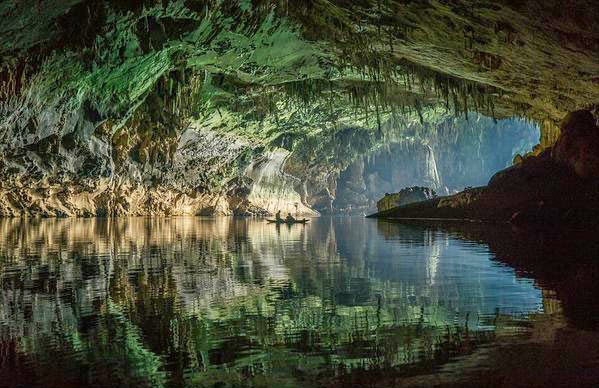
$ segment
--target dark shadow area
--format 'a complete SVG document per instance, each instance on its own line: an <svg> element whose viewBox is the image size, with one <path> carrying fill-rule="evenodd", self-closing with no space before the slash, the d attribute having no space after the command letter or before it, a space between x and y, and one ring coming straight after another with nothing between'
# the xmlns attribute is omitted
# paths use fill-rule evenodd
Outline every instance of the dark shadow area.
<svg viewBox="0 0 599 388"><path fill-rule="evenodd" d="M337 386L346 386L449 387L494 387L498 388L517 387L596 387L599 377L599 305L597 298L599 287L599 244L591 233L523 229L485 224L436 222L417 220L405 221L378 221L378 230L389 239L396 238L399 234L414 233L419 230L435 231L445 233L468 242L488 245L498 264L513 267L520 276L534 279L536 284L543 287L545 316L531 316L528 327L533 334L525 340L505 341L497 348L487 347L480 343L467 354L463 349L458 361L454 360L449 365L428 374L423 370L415 377L408 372L370 370L359 373L351 373L336 381ZM446 374L447 370L465 372L458 376ZM554 313L562 311L565 321ZM469 369L464 367L473 363L479 366Z"/></svg>

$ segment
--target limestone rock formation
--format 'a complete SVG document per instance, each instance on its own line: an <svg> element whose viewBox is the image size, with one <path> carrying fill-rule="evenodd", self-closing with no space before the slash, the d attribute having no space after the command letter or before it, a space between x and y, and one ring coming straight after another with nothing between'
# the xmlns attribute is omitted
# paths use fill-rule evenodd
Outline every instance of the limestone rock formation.
<svg viewBox="0 0 599 388"><path fill-rule="evenodd" d="M336 183L337 188L334 206L337 211L346 211L371 213L375 211L375 204L384 194L398 191L405 187L418 186L430 187L441 195L455 193L469 186L480 186L486 184L494 173L510 165L515 155L521 153L526 154L539 140L538 128L534 125L520 120L500 120L495 123L492 119L471 113L469 120L452 118L448 118L434 125L423 127L414 126L412 130L404 130L393 136L391 131L386 137L386 143L356 157L356 160L340 173Z"/></svg>
<svg viewBox="0 0 599 388"><path fill-rule="evenodd" d="M35 127L28 138L20 138L16 132L3 145L4 157L0 162L2 177L0 184L0 216L85 216L161 214L166 215L201 214L231 214L230 200L227 186L219 190L214 178L220 175L231 187L235 166L247 163L244 157L252 148L248 142L231 136L216 136L213 132L191 127L184 130L176 137L165 138L137 133L130 129L121 131L112 136L104 133L106 126L101 126L86 135L79 129L84 119L80 117L71 128L63 127L67 132L62 138L51 134L39 142L41 127Z"/></svg>
<svg viewBox="0 0 599 388"><path fill-rule="evenodd" d="M257 208L263 209L266 214L275 214L278 210L284 214L315 216L319 214L304 203L299 193L294 190L294 185L298 179L289 175L284 172L284 165L289 153L287 150L276 150L266 155L264 159L257 162L248 167L246 175L253 182L246 200Z"/></svg>

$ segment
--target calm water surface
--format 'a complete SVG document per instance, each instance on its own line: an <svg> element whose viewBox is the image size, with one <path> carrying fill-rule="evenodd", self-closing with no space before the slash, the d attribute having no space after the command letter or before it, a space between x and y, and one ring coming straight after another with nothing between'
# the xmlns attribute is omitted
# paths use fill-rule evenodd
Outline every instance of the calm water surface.
<svg viewBox="0 0 599 388"><path fill-rule="evenodd" d="M496 349L521 343L552 344L556 330L571 327L555 290L540 286L531 274L502 262L486 241L449 230L420 226L395 224L357 218L320 218L305 226L277 227L258 219L208 218L174 218L0 220L0 386L52 387L115 386L180 387L187 386L299 386L392 384L428 384L432 375L437 383L493 366ZM509 237L497 237L509 244Z"/></svg>

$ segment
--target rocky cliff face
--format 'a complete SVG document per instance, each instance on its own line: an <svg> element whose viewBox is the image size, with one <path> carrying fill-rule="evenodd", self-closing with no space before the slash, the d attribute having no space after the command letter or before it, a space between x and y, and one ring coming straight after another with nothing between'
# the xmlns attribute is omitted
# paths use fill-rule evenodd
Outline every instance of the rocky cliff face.
<svg viewBox="0 0 599 388"><path fill-rule="evenodd" d="M254 146L246 140L233 136L224 136L208 130L191 126L177 133L161 137L153 133L145 133L136 128L123 128L111 136L109 122L94 127L82 114L67 117L56 115L45 118L49 123L22 128L14 125L15 131L5 130L2 148L4 158L0 162L0 216L40 215L45 216L86 216L162 214L171 215L212 213L231 214L235 209L232 203L237 194L230 189L238 186L232 182L250 160ZM52 124L61 126L54 130Z"/></svg>

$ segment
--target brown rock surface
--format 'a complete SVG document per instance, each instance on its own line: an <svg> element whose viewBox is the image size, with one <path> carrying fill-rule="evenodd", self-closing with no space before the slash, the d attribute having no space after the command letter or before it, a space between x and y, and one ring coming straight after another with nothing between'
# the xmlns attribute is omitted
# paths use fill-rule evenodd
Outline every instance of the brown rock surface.
<svg viewBox="0 0 599 388"><path fill-rule="evenodd" d="M555 160L566 164L573 168L577 175L583 178L599 178L599 128L593 115L588 111L582 110L568 114L563 121L561 127L561 134L553 149L552 156Z"/></svg>

